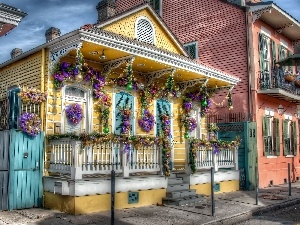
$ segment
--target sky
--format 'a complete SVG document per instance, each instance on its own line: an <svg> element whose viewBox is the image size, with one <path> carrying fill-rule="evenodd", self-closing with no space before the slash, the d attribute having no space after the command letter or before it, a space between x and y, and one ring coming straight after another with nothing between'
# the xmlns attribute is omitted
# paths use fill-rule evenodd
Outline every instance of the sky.
<svg viewBox="0 0 300 225"><path fill-rule="evenodd" d="M21 22L18 27L12 30L8 35L0 37L0 64L10 59L10 53L13 48L21 48L24 52L44 43L45 43L45 37L44 35L46 30L51 27L56 27L60 29L62 35L77 29L86 24L93 24L97 22L97 15L96 6L100 0L0 0L0 2L7 4L20 9L28 14ZM300 22L300 0L273 0L276 4L287 12Z"/></svg>

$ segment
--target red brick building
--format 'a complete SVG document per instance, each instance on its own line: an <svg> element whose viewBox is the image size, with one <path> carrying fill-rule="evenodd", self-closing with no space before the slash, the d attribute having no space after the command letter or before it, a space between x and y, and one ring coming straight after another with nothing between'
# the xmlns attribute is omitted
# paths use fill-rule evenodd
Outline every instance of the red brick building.
<svg viewBox="0 0 300 225"><path fill-rule="evenodd" d="M7 34L9 32L19 24L19 23L27 14L16 8L2 3L0 3L0 37Z"/></svg>

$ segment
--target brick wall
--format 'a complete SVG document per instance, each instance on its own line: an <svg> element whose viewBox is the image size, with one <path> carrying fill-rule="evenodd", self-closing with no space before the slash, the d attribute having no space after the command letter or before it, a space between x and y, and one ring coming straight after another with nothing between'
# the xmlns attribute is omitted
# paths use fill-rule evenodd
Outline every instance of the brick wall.
<svg viewBox="0 0 300 225"><path fill-rule="evenodd" d="M247 106L248 85L247 70L246 43L246 35L245 14L242 9L235 5L224 0L212 0L200 1L192 0L188 1L184 0L163 0L163 7L162 18L172 31L178 38L182 44L194 41L198 41L199 61L204 64L222 71L229 74L240 78L241 80L237 86L233 89L233 96L234 112L247 112ZM144 2L143 0L117 0L117 11L120 12L129 9ZM226 93L224 92L215 98L215 102L223 102ZM226 106L213 110L219 113L228 112L228 108Z"/></svg>

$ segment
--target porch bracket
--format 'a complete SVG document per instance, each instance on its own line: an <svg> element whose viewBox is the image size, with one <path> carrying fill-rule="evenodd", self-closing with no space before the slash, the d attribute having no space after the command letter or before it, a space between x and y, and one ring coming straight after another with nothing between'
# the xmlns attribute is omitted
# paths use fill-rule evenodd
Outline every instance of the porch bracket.
<svg viewBox="0 0 300 225"><path fill-rule="evenodd" d="M82 42L80 41L75 41L77 42L73 42L66 45L62 48L50 48L49 55L50 64L49 65L49 71L52 72L52 70L61 57L67 55L70 51L75 49L76 50L80 49L82 46Z"/></svg>
<svg viewBox="0 0 300 225"><path fill-rule="evenodd" d="M122 64L127 63L133 63L133 62L135 58L135 57L131 55L129 56L128 56L114 60L109 61L104 63L103 66L102 74L106 77L107 76L110 74L112 70L117 68L121 66Z"/></svg>
<svg viewBox="0 0 300 225"><path fill-rule="evenodd" d="M181 82L177 82L177 84L179 87L181 92L183 93L186 89L194 86L198 84L203 83L205 86L206 84L207 83L209 79L207 78L203 79L197 79Z"/></svg>
<svg viewBox="0 0 300 225"><path fill-rule="evenodd" d="M252 12L252 17L253 15L252 19L252 23L253 23L258 19L260 18L262 14L266 12L270 12L270 11L272 8L272 6L268 6L268 7Z"/></svg>
<svg viewBox="0 0 300 225"><path fill-rule="evenodd" d="M154 81L152 80L157 79L161 77L166 74L171 73L173 76L176 71L176 69L174 68L171 68L167 69L155 71L151 73L145 73L141 74L144 75L146 79L147 84L149 85Z"/></svg>

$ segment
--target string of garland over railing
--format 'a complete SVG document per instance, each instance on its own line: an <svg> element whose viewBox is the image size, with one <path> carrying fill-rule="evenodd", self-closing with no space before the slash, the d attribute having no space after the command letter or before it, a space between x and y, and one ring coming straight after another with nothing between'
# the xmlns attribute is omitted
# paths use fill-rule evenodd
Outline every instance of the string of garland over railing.
<svg viewBox="0 0 300 225"><path fill-rule="evenodd" d="M169 172L163 162L164 158L169 157L162 148L164 139L161 137L139 136L132 136L92 133L94 134L85 134L77 135L73 134L55 135L51 135L47 136L51 147L51 152L49 172L70 175L72 179L82 179L83 175L98 174L110 174L112 169L117 173L121 174L125 177L128 177L130 173L136 173L141 172L163 174L168 175Z"/></svg>
<svg viewBox="0 0 300 225"><path fill-rule="evenodd" d="M213 140L205 140L194 138L190 139L188 145L189 143L189 160L188 164L189 164L192 172L194 173L198 170L203 169L208 169L214 167L215 171L218 171L219 168L233 168L238 171L238 147L241 141L238 136L235 141Z"/></svg>

